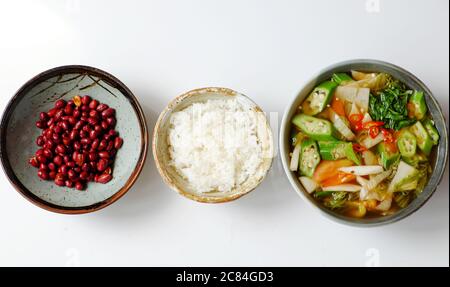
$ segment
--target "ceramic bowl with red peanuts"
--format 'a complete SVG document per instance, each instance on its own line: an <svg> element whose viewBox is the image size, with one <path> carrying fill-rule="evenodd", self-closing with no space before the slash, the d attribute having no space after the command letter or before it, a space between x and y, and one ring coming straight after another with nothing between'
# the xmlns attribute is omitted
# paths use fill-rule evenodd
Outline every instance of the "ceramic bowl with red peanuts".
<svg viewBox="0 0 450 287"><path fill-rule="evenodd" d="M126 86L112 75L95 68L84 66L63 66L46 71L38 75L22 86L8 104L3 114L0 131L0 152L1 162L6 175L11 183L19 193L36 205L50 211L67 214L76 214L92 212L105 207L116 201L129 190L139 175L146 158L148 146L148 136L144 114L137 100Z"/></svg>

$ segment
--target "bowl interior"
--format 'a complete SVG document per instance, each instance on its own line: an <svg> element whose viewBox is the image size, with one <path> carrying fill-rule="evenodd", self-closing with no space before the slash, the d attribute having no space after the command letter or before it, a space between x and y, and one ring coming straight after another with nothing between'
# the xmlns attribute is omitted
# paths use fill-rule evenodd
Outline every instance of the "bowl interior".
<svg viewBox="0 0 450 287"><path fill-rule="evenodd" d="M158 169L161 175L168 185L179 193L191 199L201 202L216 203L229 201L238 198L254 189L264 178L271 165L273 156L273 143L272 134L266 117L259 107L247 97L228 89L220 88L206 88L189 92L175 99L168 106L161 114L155 129L153 141L153 150ZM255 176L248 179L241 185L236 187L229 192L224 192L214 191L207 193L199 193L192 187L190 183L177 172L171 163L169 151L169 144L167 139L170 126L170 118L173 113L182 110L193 103L203 102L213 99L222 99L234 96L241 104L249 109L257 112L258 132L258 136L261 141L264 151L264 159Z"/></svg>
<svg viewBox="0 0 450 287"><path fill-rule="evenodd" d="M31 194L46 203L64 208L83 208L96 205L110 198L124 187L132 174L134 173L142 152L143 137L139 119L135 106L121 88L108 75L92 70L79 68L57 70L38 76L25 85L11 102L5 113L4 120L6 119L6 131L4 137L6 149L6 158L3 158L7 170L11 174L10 178L22 193ZM38 147L35 143L35 139L42 131L35 126L40 112L49 110L57 99L71 100L75 95L89 95L100 102L104 103L115 109L117 121L116 130L124 140L122 148L117 153L113 169L113 178L108 184L89 183L86 191L80 191L57 186L51 181L40 180L36 174L38 170L28 165L28 159L34 155Z"/></svg>
<svg viewBox="0 0 450 287"><path fill-rule="evenodd" d="M281 130L280 144L283 166L287 175L289 180L299 195L312 205L320 209L325 215L342 223L357 225L375 226L397 221L409 215L418 209L427 201L436 189L439 183L442 178L448 156L448 140L446 124L440 106L432 95L431 91L418 79L413 75L400 67L384 62L373 60L354 60L336 64L325 69L307 83L306 84L288 107L284 115ZM296 175L289 170L289 157L290 147L289 136L292 125L291 120L296 112L297 108L309 94L316 85L330 78L334 72L348 72L351 70L357 70L365 72L384 72L389 74L403 82L412 89L424 91L426 98L426 102L430 113L440 134L440 140L439 145L435 147L431 157L431 161L433 172L422 194L417 198L407 207L399 211L392 215L381 217L358 219L347 217L327 209L306 192L298 180Z"/></svg>

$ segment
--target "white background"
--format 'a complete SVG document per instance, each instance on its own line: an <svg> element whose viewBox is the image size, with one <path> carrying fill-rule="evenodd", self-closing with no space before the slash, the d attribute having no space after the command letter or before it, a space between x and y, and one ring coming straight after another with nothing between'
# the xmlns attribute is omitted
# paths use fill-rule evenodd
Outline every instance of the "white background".
<svg viewBox="0 0 450 287"><path fill-rule="evenodd" d="M151 1L97 1L75 0L31 1L1 0L0 5L0 109L4 109L9 99L20 86L37 73L56 66L68 64L86 64L106 70L119 78L135 93L143 107L151 131L160 112L172 98L191 89L207 86L229 87L250 96L267 112L277 112L280 120L287 103L307 79L324 67L339 61L355 58L373 58L392 62L412 72L427 84L442 105L448 119L449 57L449 2L445 0L421 1L402 0L288 1L235 0ZM10 185L4 175L0 173L0 266L22 265L83 266L113 265L138 266L266 265L287 266L362 266L369 265L394 266L403 265L436 266L449 265L449 195L448 168L444 180L431 200L419 211L407 219L386 227L367 229L352 228L329 221L304 203L289 185L277 157L269 176L257 190L233 203L218 205L206 205L187 200L166 187L157 172L151 154L138 181L128 194L111 206L92 215L68 216L49 213L34 206L21 197Z"/></svg>

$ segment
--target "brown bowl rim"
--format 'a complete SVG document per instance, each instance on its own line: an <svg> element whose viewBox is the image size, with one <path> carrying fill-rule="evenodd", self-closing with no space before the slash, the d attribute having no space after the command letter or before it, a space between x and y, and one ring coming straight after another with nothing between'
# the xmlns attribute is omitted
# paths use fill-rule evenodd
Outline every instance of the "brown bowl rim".
<svg viewBox="0 0 450 287"><path fill-rule="evenodd" d="M1 121L0 128L0 162L8 180L17 191L30 202L39 207L51 212L63 214L84 214L94 212L102 209L112 204L122 197L133 185L142 171L147 156L149 140L147 126L144 113L137 99L128 87L117 78L107 72L100 69L89 66L81 65L66 65L53 68L40 73L29 80L21 86L9 101L4 110ZM112 196L102 201L89 206L75 207L65 207L48 202L35 195L24 186L16 176L13 171L9 162L6 149L6 144L7 124L16 105L20 101L27 91L43 79L52 77L60 73L81 72L89 73L96 76L99 76L109 84L120 90L125 97L129 100L138 116L140 126L142 143L141 146L141 152L136 166L124 186Z"/></svg>

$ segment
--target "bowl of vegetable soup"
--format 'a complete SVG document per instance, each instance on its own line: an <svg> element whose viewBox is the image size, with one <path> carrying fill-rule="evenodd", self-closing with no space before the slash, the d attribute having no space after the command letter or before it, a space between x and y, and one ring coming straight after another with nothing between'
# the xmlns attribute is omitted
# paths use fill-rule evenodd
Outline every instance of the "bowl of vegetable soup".
<svg viewBox="0 0 450 287"><path fill-rule="evenodd" d="M283 167L296 192L307 202L328 217L340 223L358 226L377 226L395 222L412 214L425 204L435 191L442 178L448 158L448 139L446 123L440 106L428 88L416 77L407 71L390 63L374 60L350 60L333 65L323 70L307 82L289 105L283 117L280 133L280 148Z"/></svg>

